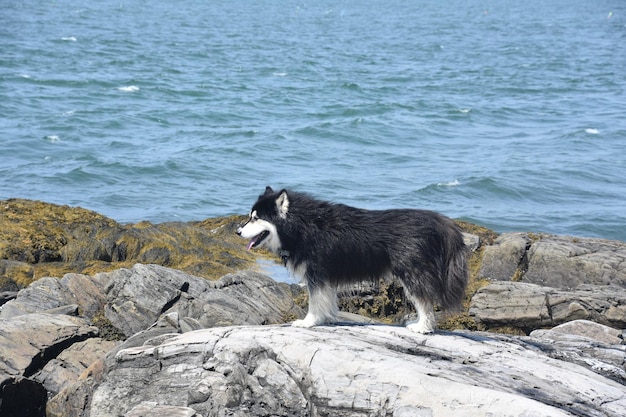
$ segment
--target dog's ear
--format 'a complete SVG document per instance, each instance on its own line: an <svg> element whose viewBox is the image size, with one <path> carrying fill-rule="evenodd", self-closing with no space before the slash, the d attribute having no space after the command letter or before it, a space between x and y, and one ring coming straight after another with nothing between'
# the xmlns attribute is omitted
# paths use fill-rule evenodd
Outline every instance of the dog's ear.
<svg viewBox="0 0 626 417"><path fill-rule="evenodd" d="M279 194L276 200L276 204L279 216L284 219L286 217L289 207L289 198L286 190L283 189Z"/></svg>
<svg viewBox="0 0 626 417"><path fill-rule="evenodd" d="M266 196L274 193L273 189L268 185L267 187L266 185L265 191L263 195L264 196Z"/></svg>

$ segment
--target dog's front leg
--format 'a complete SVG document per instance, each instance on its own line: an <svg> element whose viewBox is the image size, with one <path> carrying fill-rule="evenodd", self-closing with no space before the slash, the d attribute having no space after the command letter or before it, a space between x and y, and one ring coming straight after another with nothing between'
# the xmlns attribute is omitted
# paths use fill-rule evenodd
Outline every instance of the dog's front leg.
<svg viewBox="0 0 626 417"><path fill-rule="evenodd" d="M292 325L296 327L311 327L324 324L335 323L338 311L336 288L330 285L323 285L320 287L309 285L308 284L309 302L308 313L304 319L294 321Z"/></svg>

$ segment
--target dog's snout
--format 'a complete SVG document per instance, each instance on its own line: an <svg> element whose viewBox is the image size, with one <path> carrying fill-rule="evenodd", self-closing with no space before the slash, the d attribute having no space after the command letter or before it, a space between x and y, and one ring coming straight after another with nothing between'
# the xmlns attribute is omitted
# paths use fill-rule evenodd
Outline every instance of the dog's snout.
<svg viewBox="0 0 626 417"><path fill-rule="evenodd" d="M241 236L242 231L242 227L239 227L236 232L237 234L237 235Z"/></svg>

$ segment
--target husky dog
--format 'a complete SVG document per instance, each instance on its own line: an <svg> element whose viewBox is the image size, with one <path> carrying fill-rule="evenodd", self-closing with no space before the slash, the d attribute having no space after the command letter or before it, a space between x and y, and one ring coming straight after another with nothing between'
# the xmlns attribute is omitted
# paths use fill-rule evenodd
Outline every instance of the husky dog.
<svg viewBox="0 0 626 417"><path fill-rule="evenodd" d="M460 229L451 219L431 211L407 209L383 210L365 210L318 200L308 195L284 189L276 193L269 185L253 206L246 223L239 227L237 233L248 241L247 250L264 247L280 256L292 274L301 278L307 287L309 295L309 308L305 319L294 321L293 326L308 327L335 322L337 313L337 286L367 281L377 281L381 278L393 276L402 283L407 297L414 304L419 316L418 321L407 326L411 330L418 333L433 333L436 327L434 308L435 302L445 309L459 307L468 279L466 249Z"/></svg>

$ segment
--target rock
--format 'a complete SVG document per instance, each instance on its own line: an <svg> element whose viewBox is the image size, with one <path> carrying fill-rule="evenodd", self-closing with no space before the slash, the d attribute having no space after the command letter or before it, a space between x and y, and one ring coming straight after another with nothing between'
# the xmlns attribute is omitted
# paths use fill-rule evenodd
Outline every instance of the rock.
<svg viewBox="0 0 626 417"><path fill-rule="evenodd" d="M0 307L6 303L7 302L12 300L16 298L17 294L17 291L2 291L4 292L0 292Z"/></svg>
<svg viewBox="0 0 626 417"><path fill-rule="evenodd" d="M279 326L245 326L199 330L163 339L156 345L147 345L118 351L115 362L93 393L88 415L65 410L65 415L87 415L94 417L116 415L137 415L140 411L153 409L162 416L169 409L177 415L291 416L330 415L340 417L374 415L413 416L429 415L464 416L504 415L587 416L621 416L626 414L626 391L622 385L582 366L552 358L543 349L550 349L531 339L475 333L441 333L425 336L412 333L405 328L379 325L329 326L307 329ZM50 404L64 404L62 396L56 396Z"/></svg>
<svg viewBox="0 0 626 417"><path fill-rule="evenodd" d="M288 284L280 284L261 274L250 271L245 271L227 275L214 282L160 266L136 264L132 270L113 271L109 275L110 284L106 290L108 302L105 309L105 316L128 337L151 326L162 313L176 311L182 317L186 317L196 320L202 327L210 327L237 324L253 324L284 323L286 318L302 317L304 313L293 301L293 294Z"/></svg>
<svg viewBox="0 0 626 417"><path fill-rule="evenodd" d="M0 359L0 370L10 375L31 376L41 369L50 359L55 357L66 348L71 345L97 335L97 328L91 326L88 320L76 317L38 313L16 317L10 320L0 320Z"/></svg>
<svg viewBox="0 0 626 417"><path fill-rule="evenodd" d="M160 315L180 299L183 293L188 293L192 297L196 297L208 289L210 284L207 280L186 274L182 272L152 265L137 264L131 269L121 269L109 273L109 284L105 290L108 302L105 308L105 316L127 337L146 329L156 321Z"/></svg>
<svg viewBox="0 0 626 417"><path fill-rule="evenodd" d="M583 238L577 238L566 236L550 236L541 239L531 245L528 254L529 261L528 270L524 276L523 281L562 289L573 289L583 284L590 285L611 285L626 288L626 243L601 239Z"/></svg>
<svg viewBox="0 0 626 417"><path fill-rule="evenodd" d="M0 416L12 416L41 417L47 397L46 390L42 383L31 377L38 373L43 367L67 348L75 343L83 341L97 334L97 329L89 324L87 320L75 317L37 313L17 317L10 320L0 318Z"/></svg>
<svg viewBox="0 0 626 417"><path fill-rule="evenodd" d="M273 324L289 322L304 316L305 312L293 300L294 292L299 293L299 288L294 290L293 286L277 283L265 275L251 271L243 271L226 275L213 283L213 289L204 293L193 299L187 298L172 309L178 311L180 315L194 318L204 327L252 324Z"/></svg>
<svg viewBox="0 0 626 417"><path fill-rule="evenodd" d="M85 275L71 273L66 275L61 279L47 277L40 279L18 293L15 299L5 304L0 310L0 318L10 318L30 313L46 311L53 311L59 308L63 309L75 304L85 317L92 318L97 312L101 311L106 301L104 290L105 286L108 282L108 276L104 274L99 274L93 277Z"/></svg>
<svg viewBox="0 0 626 417"><path fill-rule="evenodd" d="M592 238L581 238L543 234L517 233L505 233L498 237L493 246L486 247L479 275L492 280L514 280L563 289L573 289L583 284L592 285L610 285L626 288L626 242Z"/></svg>
<svg viewBox="0 0 626 417"><path fill-rule="evenodd" d="M576 320L548 330L536 330L531 333L531 337L551 346L553 348L547 352L552 357L575 363L615 380L620 383L626 385L626 347L620 330L615 329L585 320Z"/></svg>
<svg viewBox="0 0 626 417"><path fill-rule="evenodd" d="M15 282L20 280L18 277L29 277L29 282L34 275L34 268L30 265L23 262L6 259L1 259L0 255L0 291L16 292L22 287ZM0 249L3 245L2 239L0 236Z"/></svg>
<svg viewBox="0 0 626 417"><path fill-rule="evenodd" d="M95 388L104 379L105 364L102 359L91 364L79 377L77 381L69 384L62 390L60 394L49 400L45 407L46 417L87 417L89 414L89 407L91 400L91 396ZM61 401L54 400L61 398Z"/></svg>
<svg viewBox="0 0 626 417"><path fill-rule="evenodd" d="M465 232L463 232L463 239L465 244L469 249L472 252L476 251L481 245L482 244L480 236L473 234Z"/></svg>
<svg viewBox="0 0 626 417"><path fill-rule="evenodd" d="M498 327L514 327L522 329L527 332L544 327L552 327L572 320L585 319L617 328L626 328L626 289L618 287L598 286L583 286L573 291L567 291L520 282L494 282L480 289L472 298L469 309L469 314L476 320L489 328Z"/></svg>
<svg viewBox="0 0 626 417"><path fill-rule="evenodd" d="M71 207L20 199L0 200L0 291L10 291L25 287L40 277L49 276L62 276L66 273L94 274L131 266L137 262L158 264L183 270L192 274L215 279L227 273L252 266L254 262L254 255L245 250L245 245L235 233L238 224L243 220L243 216L233 216L186 223L179 222L165 223L154 225L148 222L123 225L97 213L77 207Z"/></svg>
<svg viewBox="0 0 626 417"><path fill-rule="evenodd" d="M109 352L121 343L120 342L108 341L98 338L91 338L84 341L73 344L62 352L55 358L46 363L40 371L33 375L32 379L41 383L51 397L58 394L61 390L77 380L80 375L93 363L101 359Z"/></svg>
<svg viewBox="0 0 626 417"><path fill-rule="evenodd" d="M291 285L278 283L259 273L247 271L227 275L215 282L161 266L137 264L133 267L95 275L67 274L61 279L43 278L18 293L17 297L3 305L0 314L0 372L6 374L4 384L15 389L27 387L30 393L35 383L50 396L63 392L72 392L71 405L86 407L91 398L85 383L96 384L98 380L86 375L77 386L78 377L93 363L100 361L104 367L107 353L113 362L117 350L141 345L164 335L177 334L210 326L241 324L283 323L285 319L303 318L304 311L295 304ZM106 336L109 328L114 336L123 335L124 343L104 340L97 335ZM56 409L52 404L49 415L72 415ZM0 405L5 401L4 394L0 394ZM72 317L66 314L81 314L81 317ZM28 377L27 382L18 377Z"/></svg>
<svg viewBox="0 0 626 417"><path fill-rule="evenodd" d="M147 416L154 417L190 417L199 416L193 409L186 407L165 406L159 405L155 402L142 402L127 413L124 417L143 417Z"/></svg>
<svg viewBox="0 0 626 417"><path fill-rule="evenodd" d="M507 282L495 282L480 289L472 298L469 309L469 315L488 328L510 326L525 329L534 329L553 325L547 302L547 292L552 290L531 284Z"/></svg>
<svg viewBox="0 0 626 417"><path fill-rule="evenodd" d="M577 320L565 323L548 330L537 330L531 333L531 336L538 338L548 338L554 340L558 340L560 336L572 336L581 339L589 339L590 341L602 343L609 345L618 345L624 342L621 335L621 331L610 327L586 320Z"/></svg>
<svg viewBox="0 0 626 417"><path fill-rule="evenodd" d="M493 245L485 247L479 274L483 277L493 280L503 280L507 281L512 279L519 268L527 269L527 266L523 266L525 255L530 246L531 241L526 234L520 233L506 233L499 236L495 241Z"/></svg>
<svg viewBox="0 0 626 417"><path fill-rule="evenodd" d="M78 274L66 274L62 279L42 278L18 293L16 298L1 307L0 318L11 318L42 311L69 312L75 310L70 303L78 303L78 310L86 317L92 319L100 312L104 311L105 318L127 338L153 325L162 313L169 311L179 311L187 326L197 326L189 318L203 327L238 324L255 324L280 323L300 317L305 313L294 302L291 286L273 281L267 276L251 271L244 271L227 275L216 281L211 281L176 270L155 265L136 264L132 269L122 269L93 276Z"/></svg>

